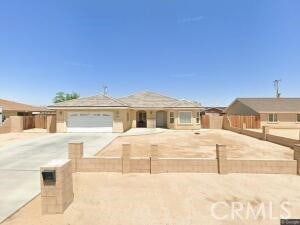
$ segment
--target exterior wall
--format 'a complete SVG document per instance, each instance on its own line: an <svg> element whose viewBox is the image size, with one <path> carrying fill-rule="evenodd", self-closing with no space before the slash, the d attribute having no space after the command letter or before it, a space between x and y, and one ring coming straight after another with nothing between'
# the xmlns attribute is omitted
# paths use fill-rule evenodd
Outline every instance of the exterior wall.
<svg viewBox="0 0 300 225"><path fill-rule="evenodd" d="M19 132L23 131L23 117L21 116L10 116L11 132Z"/></svg>
<svg viewBox="0 0 300 225"><path fill-rule="evenodd" d="M86 113L103 111L113 112L113 132L123 132L131 128L132 120L133 119L129 109L125 109L102 109L97 110L57 110L56 113L57 122L56 126L57 132L67 132L67 121L68 113L73 112L88 112ZM129 120L127 120L127 113L129 113Z"/></svg>
<svg viewBox="0 0 300 225"><path fill-rule="evenodd" d="M197 110L193 109L173 109L175 110L169 109L160 109L158 110L144 110L147 114L147 128L155 128L156 126L156 113L159 111L165 111L167 114L167 128L172 129L180 129L184 130L199 129L201 128L201 119L200 117L199 124L196 123L196 118L197 112L200 112L200 109ZM181 111L191 111L192 113L192 123L190 124L180 124L179 121L179 112ZM131 118L132 128L136 127L136 115L137 111L142 111L143 109L139 110L131 110ZM174 112L174 123L170 124L170 112Z"/></svg>
<svg viewBox="0 0 300 225"><path fill-rule="evenodd" d="M123 132L136 127L136 112L140 110L124 109L111 109L107 110L103 109L104 110L57 110L56 113L57 122L56 126L57 132L67 132L67 119L68 113L81 111L82 112L87 112L108 111L113 112L113 132ZM174 110L170 109L166 110L145 110L147 114L147 128L156 128L156 111L167 111L167 128L172 129L180 129L184 130L199 129L201 128L201 118L198 125L196 122L197 111L198 113L201 110L189 109L177 109ZM179 124L179 111L192 111L192 124ZM174 122L172 125L170 122L170 112L174 112Z"/></svg>
<svg viewBox="0 0 300 225"><path fill-rule="evenodd" d="M172 129L185 130L200 129L201 127L201 117L199 120L199 124L196 123L196 114L201 110L177 110L175 111L174 112L173 110L175 119L174 120L174 124L170 124L169 116L170 116L168 112L168 127ZM192 113L192 123L190 124L180 124L179 117L179 112L181 112L182 111L191 111ZM172 110L168 111L171 112L172 112Z"/></svg>
<svg viewBox="0 0 300 225"><path fill-rule="evenodd" d="M243 116L258 115L258 113L247 106L238 101L237 101L232 104L232 105L227 108L227 115L239 115Z"/></svg>
<svg viewBox="0 0 300 225"><path fill-rule="evenodd" d="M300 128L300 123L297 123L297 114L289 113L278 113L278 121L279 122L275 123L268 122L268 113L262 113L264 114L260 114L261 122L261 126L268 126L271 128Z"/></svg>
<svg viewBox="0 0 300 225"><path fill-rule="evenodd" d="M17 111L5 111L4 109L3 114L5 118L9 118L11 116L17 116Z"/></svg>

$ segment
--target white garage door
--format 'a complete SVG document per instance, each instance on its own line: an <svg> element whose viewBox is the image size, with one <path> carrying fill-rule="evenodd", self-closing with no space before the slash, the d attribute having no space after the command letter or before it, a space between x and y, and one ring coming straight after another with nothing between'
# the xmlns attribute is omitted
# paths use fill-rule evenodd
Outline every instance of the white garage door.
<svg viewBox="0 0 300 225"><path fill-rule="evenodd" d="M77 112L72 113L68 113L67 130L69 132L112 132L113 122L113 113L111 112L97 112L93 113Z"/></svg>

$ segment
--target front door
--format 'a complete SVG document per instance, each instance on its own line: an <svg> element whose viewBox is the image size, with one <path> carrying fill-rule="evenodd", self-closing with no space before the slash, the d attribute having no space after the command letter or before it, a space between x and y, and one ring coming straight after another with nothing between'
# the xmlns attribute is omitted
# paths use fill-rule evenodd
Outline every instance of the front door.
<svg viewBox="0 0 300 225"><path fill-rule="evenodd" d="M156 114L156 127L161 128L167 128L167 112L163 111L158 111Z"/></svg>
<svg viewBox="0 0 300 225"><path fill-rule="evenodd" d="M137 127L142 127L146 128L147 126L147 115L145 111L138 111L137 114Z"/></svg>

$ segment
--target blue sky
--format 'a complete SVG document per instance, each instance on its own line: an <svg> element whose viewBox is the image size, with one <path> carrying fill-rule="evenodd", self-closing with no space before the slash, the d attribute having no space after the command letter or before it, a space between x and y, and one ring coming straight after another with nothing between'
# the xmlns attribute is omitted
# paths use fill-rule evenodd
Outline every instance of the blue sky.
<svg viewBox="0 0 300 225"><path fill-rule="evenodd" d="M205 105L227 105L236 97L263 97L274 96L273 79L282 79L281 90L284 97L296 97L300 95L300 0L221 0L217 1L183 0L130 0L108 1L94 0L67 0L31 1L1 0L0 7L0 98L9 99L39 105L50 104L56 92L61 91L69 92L75 91L84 96L94 95L102 91L102 85L109 86L109 94L115 97L122 96L144 90L151 90L175 97L196 100Z"/></svg>

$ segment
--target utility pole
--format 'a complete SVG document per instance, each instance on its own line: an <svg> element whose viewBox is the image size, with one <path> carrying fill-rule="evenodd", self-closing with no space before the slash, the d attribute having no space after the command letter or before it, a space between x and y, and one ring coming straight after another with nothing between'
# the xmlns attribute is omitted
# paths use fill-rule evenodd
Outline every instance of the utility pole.
<svg viewBox="0 0 300 225"><path fill-rule="evenodd" d="M105 84L103 87L103 95L106 96L108 95L108 88Z"/></svg>
<svg viewBox="0 0 300 225"><path fill-rule="evenodd" d="M276 98L280 98L281 94L279 91L279 85L281 81L282 80L274 80L273 83L274 83L274 87L276 91Z"/></svg>

